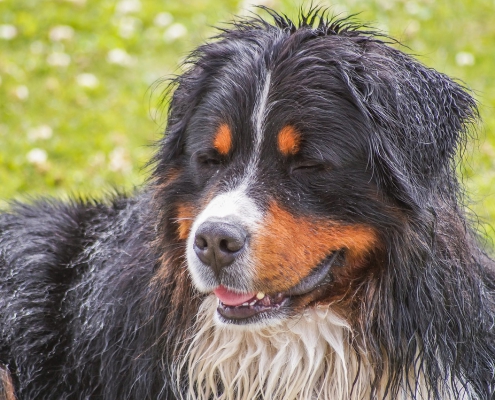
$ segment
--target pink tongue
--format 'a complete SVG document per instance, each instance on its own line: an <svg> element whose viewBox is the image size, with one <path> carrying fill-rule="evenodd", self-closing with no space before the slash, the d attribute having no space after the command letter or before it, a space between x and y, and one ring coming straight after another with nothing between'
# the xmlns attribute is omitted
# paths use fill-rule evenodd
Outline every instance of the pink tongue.
<svg viewBox="0 0 495 400"><path fill-rule="evenodd" d="M214 293L220 301L226 305L233 306L237 306L242 304L246 302L256 296L256 293L244 294L234 292L222 286L220 286L214 290Z"/></svg>

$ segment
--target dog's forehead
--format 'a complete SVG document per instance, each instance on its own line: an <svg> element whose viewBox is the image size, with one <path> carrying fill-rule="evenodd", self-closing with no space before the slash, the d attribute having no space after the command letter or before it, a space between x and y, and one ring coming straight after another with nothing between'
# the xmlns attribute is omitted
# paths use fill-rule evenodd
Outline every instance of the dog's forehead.
<svg viewBox="0 0 495 400"><path fill-rule="evenodd" d="M353 98L345 84L328 68L306 81L300 78L307 66L286 68L287 64L281 63L270 66L252 62L237 68L224 68L214 79L190 122L186 142L190 154L209 148L215 149L224 156L234 152L237 159L243 159L249 154L273 153L275 149L278 155L285 157L296 155L301 151L304 156L316 156L338 163L346 159L351 159L356 152L366 153L368 147L367 136L362 134L366 129L366 122L354 102Z"/></svg>

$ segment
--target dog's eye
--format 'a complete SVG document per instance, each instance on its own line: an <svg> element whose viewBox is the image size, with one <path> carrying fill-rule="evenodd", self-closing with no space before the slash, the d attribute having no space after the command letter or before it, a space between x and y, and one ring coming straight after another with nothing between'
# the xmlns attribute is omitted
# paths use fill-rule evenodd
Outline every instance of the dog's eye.
<svg viewBox="0 0 495 400"><path fill-rule="evenodd" d="M201 155L197 155L196 160L197 163L202 166L211 167L217 166L222 164L222 160L221 159L210 154L203 154Z"/></svg>
<svg viewBox="0 0 495 400"><path fill-rule="evenodd" d="M213 166L220 165L221 163L221 161L217 159L212 158L208 158L200 161L204 165L209 166Z"/></svg>
<svg viewBox="0 0 495 400"><path fill-rule="evenodd" d="M299 162L291 166L290 170L291 174L307 173L311 173L320 171L325 169L325 165L321 163L317 162L308 161L304 162Z"/></svg>

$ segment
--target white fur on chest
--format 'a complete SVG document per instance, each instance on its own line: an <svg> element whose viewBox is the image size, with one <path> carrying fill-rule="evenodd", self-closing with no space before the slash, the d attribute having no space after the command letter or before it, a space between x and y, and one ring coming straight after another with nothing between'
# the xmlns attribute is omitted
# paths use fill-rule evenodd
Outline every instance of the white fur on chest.
<svg viewBox="0 0 495 400"><path fill-rule="evenodd" d="M273 326L262 328L250 328L215 324L217 301L213 295L205 300L200 309L195 329L196 333L185 355L177 366L179 378L185 372L190 383L184 398L188 400L206 400L210 399L229 400L278 399L282 400L345 399L351 400L375 398L383 398L386 378L382 378L383 386L377 393L371 393L370 385L374 376L373 369L364 354L360 355L360 364L355 350L349 345L350 328L346 321L336 315L327 307L309 309L297 318L286 319ZM402 388L394 399L429 399L422 372L412 369L402 379ZM452 382L444 393L445 399L474 399L469 388L458 387L453 391ZM178 378L177 386L183 390L183 382ZM415 395L410 394L411 387Z"/></svg>
<svg viewBox="0 0 495 400"><path fill-rule="evenodd" d="M262 329L258 328L252 330L236 326L217 326L213 318L217 304L216 299L211 295L202 305L197 323L197 332L179 369L186 370L191 383L186 399L198 399L251 400L256 398L271 399L341 399L360 398L367 393L367 385L362 386L360 382L370 382L368 372L362 365L351 395L351 389L358 372L356 354L349 350L348 341L349 328L345 321L333 314L327 307L310 309L298 318L284 320L276 325ZM224 388L219 393L218 387Z"/></svg>

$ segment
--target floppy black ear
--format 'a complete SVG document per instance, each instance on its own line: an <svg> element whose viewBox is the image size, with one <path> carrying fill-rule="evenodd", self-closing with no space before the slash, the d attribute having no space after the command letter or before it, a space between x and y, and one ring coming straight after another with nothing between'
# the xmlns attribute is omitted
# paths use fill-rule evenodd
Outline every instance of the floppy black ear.
<svg viewBox="0 0 495 400"><path fill-rule="evenodd" d="M186 128L195 108L201 100L205 88L204 81L206 78L204 73L199 66L193 65L191 69L182 75L173 80L169 85L165 93L166 96L172 93L169 105L167 119L167 126L163 137L160 142L158 151L155 155L153 161L158 169L162 165L168 164L183 152L184 140L184 135Z"/></svg>
<svg viewBox="0 0 495 400"><path fill-rule="evenodd" d="M408 203L423 204L434 193L435 187L450 184L456 185L455 170L455 159L456 151L463 146L470 126L476 119L478 115L475 101L466 89L445 75L424 66L407 55L379 42L369 41L363 44L363 54L359 61L357 74L349 74L349 78L360 101L360 105L369 119L373 130L371 140L374 167L384 169L380 174L382 178L398 196L408 196L404 199Z"/></svg>
<svg viewBox="0 0 495 400"><path fill-rule="evenodd" d="M203 98L213 87L216 78L221 74L226 64L231 63L236 54L241 43L235 40L226 40L222 34L212 39L222 39L201 46L191 53L185 63L187 71L182 75L173 80L165 94L173 93L169 104L167 126L163 138L160 143L159 149L153 160L156 170L170 163L183 152L185 141L185 133L191 118Z"/></svg>

